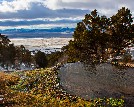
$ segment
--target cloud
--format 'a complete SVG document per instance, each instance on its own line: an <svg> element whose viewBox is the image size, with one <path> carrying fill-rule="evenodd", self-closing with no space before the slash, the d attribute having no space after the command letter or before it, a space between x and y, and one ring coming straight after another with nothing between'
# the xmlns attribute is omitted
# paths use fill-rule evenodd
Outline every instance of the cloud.
<svg viewBox="0 0 134 107"><path fill-rule="evenodd" d="M15 0L13 1L9 1L11 2L5 1L3 1L0 5L0 12L17 12L19 10L27 10L31 7L30 6L28 2L24 2L23 0Z"/></svg>
<svg viewBox="0 0 134 107"><path fill-rule="evenodd" d="M74 28L75 27L77 23L81 21L81 17L74 18L70 17L68 18L45 18L29 19L8 19L0 20L0 29L4 29L15 28L44 28L59 27L70 27Z"/></svg>
<svg viewBox="0 0 134 107"><path fill-rule="evenodd" d="M91 12L88 10L72 9L64 9L52 10L40 4L41 5L37 5L36 3L31 3L31 8L28 10L18 10L18 12L14 12L2 13L0 15L0 19L14 19L12 18L19 19L27 19L42 18L64 18L68 17L66 18L72 17L76 18L77 17L83 17L85 14Z"/></svg>
<svg viewBox="0 0 134 107"><path fill-rule="evenodd" d="M22 7L18 5L18 8L13 8L9 11L6 10L4 13L4 11L0 13L0 28L2 29L9 28L13 27L14 28L26 27L24 28L30 27L28 28L39 27L48 27L61 26L72 27L72 24L74 28L78 22L83 19L84 15L91 12L89 10L73 9L63 9L53 10L46 7L42 3L45 1L41 2L42 1L38 2L31 0L26 0L25 5L26 3L26 5ZM13 6L15 1L9 1L11 2L6 3L8 2L4 3L9 5L8 6L11 7L11 3ZM16 0L16 2L16 3L20 3L23 1L19 0L21 1ZM2 5L5 6L3 3ZM0 11L2 11L1 9Z"/></svg>
<svg viewBox="0 0 134 107"><path fill-rule="evenodd" d="M75 18L75 20L71 18L67 19L68 18L63 19L65 18L62 19L38 19L24 20L22 19L18 20L20 19L14 20L7 20L9 19L2 21L4 20L0 20L0 26L26 26L33 25L48 24L58 24L56 25L61 24L69 24L73 23L71 24L76 23L82 20L77 19L79 20L76 20Z"/></svg>
<svg viewBox="0 0 134 107"><path fill-rule="evenodd" d="M41 0L24 0L26 1L22 0L12 0L8 1L4 0L5 1L1 1L0 6L0 12L16 12L20 10L29 10L31 7L31 3L40 3L43 1Z"/></svg>
<svg viewBox="0 0 134 107"><path fill-rule="evenodd" d="M124 7L131 9L129 10L134 11L134 5L133 7L134 1L134 0L46 0L44 3L44 5L48 8L54 10L67 8L65 9L81 9L88 10L93 11L91 10L97 9L99 13L107 16L111 16L117 12L120 8L126 6Z"/></svg>
<svg viewBox="0 0 134 107"><path fill-rule="evenodd" d="M28 25L14 26L0 26L0 29L15 29L13 28L19 29L23 28L30 29L45 29L43 28L47 29L57 27L65 27L74 28L75 25L76 27L76 23L63 23L59 24L44 24L32 25L26 26Z"/></svg>
<svg viewBox="0 0 134 107"><path fill-rule="evenodd" d="M0 28L11 27L34 27L38 26L36 27L59 26L66 26L68 27L74 25L75 28L76 24L76 23L83 19L85 14L89 14L92 10L97 9L99 14L101 15L105 15L109 17L110 17L114 14L116 14L119 9L124 6L130 9L133 15L134 15L134 8L133 3L134 5L134 0L3 0L1 1L0 2Z"/></svg>
<svg viewBox="0 0 134 107"><path fill-rule="evenodd" d="M72 9L89 9L87 10L102 8L106 8L108 9L112 7L113 8L114 8L117 2L115 2L111 0L103 0L99 1L95 0L82 0L84 1L80 0L46 0L44 3L44 5L50 9L54 10L59 9L65 9L63 8ZM111 5L108 5L109 4Z"/></svg>
<svg viewBox="0 0 134 107"><path fill-rule="evenodd" d="M0 12L3 13L10 13L21 12L23 13L25 11L27 15L27 11L32 10L30 11L34 10L34 13L38 15L37 10L33 9L35 8L39 10L38 12L42 13L39 11L45 10L43 11L47 14L45 15L50 15L50 14L59 10L65 9L68 10L78 9L79 10L87 10L91 11L95 9L97 9L100 14L104 14L105 15L110 16L116 13L120 8L124 6L129 8L130 10L134 11L134 5L133 7L134 1L132 0L115 0L117 1L109 0L99 0L101 1L95 0L63 0L24 0L26 1L22 0L3 0L5 1L1 1L0 6ZM76 14L75 12L74 14Z"/></svg>

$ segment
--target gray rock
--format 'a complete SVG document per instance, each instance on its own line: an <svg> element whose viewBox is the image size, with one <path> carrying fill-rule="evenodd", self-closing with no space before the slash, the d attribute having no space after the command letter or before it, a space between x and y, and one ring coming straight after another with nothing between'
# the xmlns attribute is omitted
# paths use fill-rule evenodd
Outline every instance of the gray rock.
<svg viewBox="0 0 134 107"><path fill-rule="evenodd" d="M105 63L97 66L95 71L91 70L86 70L83 64L79 63L69 63L65 65L63 66L65 67L61 67L59 72L60 82L63 87L66 91L70 93L81 97L85 99L98 98L98 97L101 98L108 97L119 98L122 96L124 96L127 102L132 103L131 105L134 105L134 68L130 68L122 70L119 70L110 64Z"/></svg>

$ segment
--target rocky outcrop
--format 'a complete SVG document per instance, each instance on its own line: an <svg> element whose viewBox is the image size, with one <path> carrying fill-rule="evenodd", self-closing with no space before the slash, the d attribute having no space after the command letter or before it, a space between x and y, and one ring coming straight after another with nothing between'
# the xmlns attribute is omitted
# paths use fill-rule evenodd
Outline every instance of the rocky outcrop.
<svg viewBox="0 0 134 107"><path fill-rule="evenodd" d="M92 68L91 68L87 70L82 64L78 62L79 63L69 63L60 68L59 72L60 82L64 89L70 93L81 97L85 99L100 98L108 97L119 98L123 96L125 97L125 102L127 105L127 107L129 103L129 107L134 106L134 68L131 68L120 70L116 68L110 64L105 63L100 65L96 66L96 70L92 70Z"/></svg>

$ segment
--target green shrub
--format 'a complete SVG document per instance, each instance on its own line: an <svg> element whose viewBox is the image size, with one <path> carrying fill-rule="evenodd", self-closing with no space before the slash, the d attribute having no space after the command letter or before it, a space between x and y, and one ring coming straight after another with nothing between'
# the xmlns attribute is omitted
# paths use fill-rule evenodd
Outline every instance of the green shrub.
<svg viewBox="0 0 134 107"><path fill-rule="evenodd" d="M8 105L15 107L123 107L124 101L125 100L120 99L116 99L112 98L106 99L107 98L102 99L98 98L99 99L90 100L88 101L76 96L70 94L63 90L59 83L59 78L57 78L58 71L55 70L51 68L46 68L48 69L38 69L30 71L15 73L17 76L16 76L12 74L2 74L6 79L4 80L8 81L12 80L13 83L9 85L5 85L9 88L7 89L9 90L5 91L5 103L6 107ZM20 80L18 81L19 76L20 76ZM8 77L8 78L4 76L7 75Z"/></svg>

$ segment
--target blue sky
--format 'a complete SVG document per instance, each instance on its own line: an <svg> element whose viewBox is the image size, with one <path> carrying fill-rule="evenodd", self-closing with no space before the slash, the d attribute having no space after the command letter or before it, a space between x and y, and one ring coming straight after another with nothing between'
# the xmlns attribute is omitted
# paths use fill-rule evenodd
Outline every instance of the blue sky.
<svg viewBox="0 0 134 107"><path fill-rule="evenodd" d="M84 17L84 15L90 13L92 10L97 9L100 15L105 15L109 17L116 13L121 7L126 7L130 9L134 17L134 0L0 0L0 29L17 28L43 28L62 27L75 27L77 23L77 22L81 21Z"/></svg>

